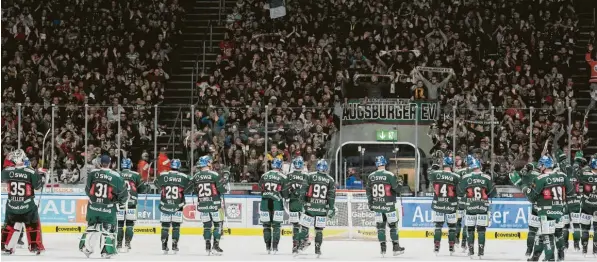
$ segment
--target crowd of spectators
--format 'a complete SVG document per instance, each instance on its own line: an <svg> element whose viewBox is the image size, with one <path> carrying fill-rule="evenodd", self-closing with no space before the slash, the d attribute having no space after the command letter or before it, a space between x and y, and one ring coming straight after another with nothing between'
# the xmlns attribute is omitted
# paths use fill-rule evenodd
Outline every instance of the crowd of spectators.
<svg viewBox="0 0 597 262"><path fill-rule="evenodd" d="M211 153L223 163L232 163L234 181L255 181L270 159L278 155L286 160L298 154L309 160L324 156L326 143L337 129L335 109L349 98L374 95L410 99L438 99L442 112L428 135L436 145L429 154L433 156L448 154L456 142L456 155L476 153L488 170L491 156L490 133L494 127L494 161L497 173L506 173L515 159L537 159L547 140L551 146L562 147L568 143L565 131L572 130L572 150L578 150L587 144L584 112L579 112L572 88L571 73L578 20L571 1L454 0L450 1L334 0L318 0L286 1L287 16L271 20L264 1L238 0L227 18L227 29L215 67L197 83L198 109L195 113L198 132L193 133L198 153ZM390 75L396 90L383 90L375 94L356 85L351 80L356 73ZM444 73L413 71L417 66L452 68ZM359 81L384 82L376 77L361 77ZM568 126L568 107L572 108L572 126ZM425 89L425 95L416 95L414 91L420 87ZM263 139L267 121L268 140ZM530 123L530 107L535 108ZM458 109L455 116L451 110L455 105ZM529 155L529 147L533 147L533 156ZM264 160L265 150L271 151ZM268 105L267 120L264 109Z"/></svg>
<svg viewBox="0 0 597 262"><path fill-rule="evenodd" d="M104 0L14 0L2 1L2 159L17 147L18 128L17 119L20 104L22 132L21 145L29 157L33 168L49 168L52 160L56 169L54 180L66 183L79 183L84 180L80 177L80 169L86 165L84 155L90 161L100 154L110 154L115 166L118 153L125 152L130 156L137 155L156 138L152 130L154 115L153 105L158 104L164 99L165 85L168 79L173 52L179 43L185 10L177 0L132 0L123 2ZM44 136L54 123L55 154L51 156L51 134L47 138L44 149ZM121 122L121 151L117 150L117 123L119 117ZM84 104L88 104L88 130L85 130ZM87 152L83 152L85 131L89 138ZM43 150L47 159L42 159ZM52 115L52 104L56 106Z"/></svg>

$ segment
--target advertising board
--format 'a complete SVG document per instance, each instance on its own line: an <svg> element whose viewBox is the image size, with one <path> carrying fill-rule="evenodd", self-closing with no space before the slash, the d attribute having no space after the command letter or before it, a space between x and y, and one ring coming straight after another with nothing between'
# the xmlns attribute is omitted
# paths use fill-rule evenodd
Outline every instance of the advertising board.
<svg viewBox="0 0 597 262"><path fill-rule="evenodd" d="M57 233L79 233L85 231L86 221L87 196L83 195L44 194L39 202L39 212L44 232ZM492 200L490 224L487 235L488 239L525 239L526 235L530 205L524 200L505 198L497 198ZM259 208L260 200L259 196L249 196L227 195L225 199L226 215L226 221L223 226L225 235L260 235L262 231L259 219ZM397 209L400 214L400 238L432 238L434 226L432 222L431 207L431 199L423 197L403 198L397 202ZM337 215L328 221L326 232L342 232L351 227L359 234L366 236L374 233L375 223L373 217L373 213L369 211L366 201L356 200L349 203L345 199L339 198L336 203ZM135 233L146 234L160 234L160 228L159 195L148 195L147 197L141 196L137 208L138 218L135 229ZM188 195L183 211L183 225L181 229L183 234L202 234L202 224L199 220L193 198ZM291 235L290 225L288 221L288 214L285 214L282 233L284 237ZM1 199L3 214L5 209L6 195L2 194Z"/></svg>

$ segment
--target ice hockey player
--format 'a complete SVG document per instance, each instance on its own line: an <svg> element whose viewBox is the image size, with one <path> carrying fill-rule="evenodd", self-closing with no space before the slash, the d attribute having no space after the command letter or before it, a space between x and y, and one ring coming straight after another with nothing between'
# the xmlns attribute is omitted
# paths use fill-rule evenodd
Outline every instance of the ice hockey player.
<svg viewBox="0 0 597 262"><path fill-rule="evenodd" d="M183 219L182 211L185 204L185 190L190 190L190 178L185 174L179 171L181 163L179 159L172 159L170 162L170 166L171 170L160 173L158 178L154 182L160 191L160 203L159 207L161 214L160 222L162 227L161 234L162 250L164 254L168 254L169 249L168 247L169 231L172 226L172 250L175 254L179 251L178 244L180 236L180 229Z"/></svg>
<svg viewBox="0 0 597 262"><path fill-rule="evenodd" d="M369 209L375 213L375 218L378 240L380 243L382 257L386 254L387 247L386 243L387 239L386 234L386 223L390 230L390 238L392 242L393 251L393 255L396 256L404 253L405 248L401 247L399 243L398 227L397 223L399 219L396 209L396 199L400 192L402 181L391 172L385 169L387 162L384 156L378 156L374 159L377 170L367 176L366 193Z"/></svg>
<svg viewBox="0 0 597 262"><path fill-rule="evenodd" d="M24 244L23 239L24 233L25 235L24 229L19 236L17 245L20 249ZM23 165L27 168L33 169L31 167L31 165L30 160L26 157L23 160ZM36 172L36 174L40 174L38 173ZM46 180L44 179L43 179L44 181Z"/></svg>
<svg viewBox="0 0 597 262"><path fill-rule="evenodd" d="M146 191L147 187L146 183L141 180L140 174L132 170L132 162L130 158L124 158L121 162L121 169L120 175L124 182L129 194L129 199L127 204L119 207L117 218L118 218L117 247L120 252L128 252L131 248L131 242L133 237L135 221L137 220L137 214L138 194ZM122 246L123 239L124 237L125 247L123 250ZM126 227L126 235L125 237L124 227Z"/></svg>
<svg viewBox="0 0 597 262"><path fill-rule="evenodd" d="M467 234L466 227L464 227L462 222L465 216L465 209L466 203L464 197L459 197L458 204L457 216L456 231L456 237L455 244L461 243L461 248L463 252L467 252L466 246ZM460 156L456 155L454 158L455 163L453 172L457 174L460 178L468 172L468 168L466 167L465 163Z"/></svg>
<svg viewBox="0 0 597 262"><path fill-rule="evenodd" d="M197 195L198 199L197 208L198 213L203 225L204 230L203 233L207 255L220 255L224 252L220 247L220 243L221 235L223 231L222 226L224 219L222 210L222 200L226 190L224 181L217 172L211 170L211 158L208 156L201 156L197 164L200 169L193 177L191 182L191 186ZM212 235L213 237L213 246L212 243Z"/></svg>
<svg viewBox="0 0 597 262"><path fill-rule="evenodd" d="M106 155L100 156L100 168L91 170L88 175L85 190L89 200L86 217L88 226L79 243L79 248L88 258L94 251L95 245L99 244L101 255L104 258L109 258L117 253L116 233L117 221L117 206L126 204L128 200L129 196L128 192L123 180L119 174L109 168L112 159Z"/></svg>
<svg viewBox="0 0 597 262"><path fill-rule="evenodd" d="M436 170L429 173L429 179L430 183L433 187L434 193L434 197L432 203L432 215L435 226L434 237L434 251L436 254L439 252L442 235L442 229L445 222L448 227L448 233L449 251L452 255L455 251L454 245L455 247L457 224L458 196L457 191L460 180L460 176L451 171L454 162L451 157L444 157L442 165L443 170Z"/></svg>
<svg viewBox="0 0 597 262"><path fill-rule="evenodd" d="M553 170L555 166L553 159L548 156L542 156L539 161L539 166L541 173L529 186L523 185L522 191L531 202L535 203L540 222L539 238L542 244L535 247L532 256L528 261L538 261L541 254L545 251L544 261L555 261L556 242L556 233L561 237L562 227L556 227L558 223L563 225L561 220L565 210L565 201L566 197L575 195L574 188L572 187L568 178L564 173ZM521 177L513 173L510 177L513 184L521 184ZM563 254L558 254L560 260L564 259Z"/></svg>
<svg viewBox="0 0 597 262"><path fill-rule="evenodd" d="M581 187L582 201L581 206L580 221L582 233L581 236L582 253L586 256L588 252L588 245L591 226L593 227L593 250L592 248L593 255L597 257L597 158L591 158L589 166L590 166L590 170L585 170L579 178L579 186Z"/></svg>
<svg viewBox="0 0 597 262"><path fill-rule="evenodd" d="M526 257L532 257L533 249L537 247L538 241L536 241L537 233L539 229L540 225L540 221L537 215L537 208L534 202L529 199L532 207L529 215L528 222L528 231L526 243L527 247L525 254ZM540 174L538 170L536 162L532 162L527 164L518 171L514 170L512 175L521 177L515 185L521 189L526 186L530 186L533 182L535 178L539 176Z"/></svg>
<svg viewBox="0 0 597 262"><path fill-rule="evenodd" d="M491 177L481 171L481 165L479 160L469 155L467 158L467 165L472 171L461 177L458 192L465 197L466 202L465 225L467 229L467 233L468 253L470 257L475 254L474 250L475 238L475 229L478 234L478 257L484 256L484 251L486 235L486 229L489 225L489 214L490 198L495 195L494 186Z"/></svg>
<svg viewBox="0 0 597 262"><path fill-rule="evenodd" d="M23 150L19 149L12 153L11 161L15 164L13 166L6 168L1 172L2 183L6 184L7 190L7 199L4 213L5 217L4 223L2 228L1 245L2 254L7 255L14 254L21 232L26 231L29 247L29 251L38 255L45 250L42 240L41 224L39 217L38 208L35 202L35 194L34 190L38 190L43 186L44 178L33 170L26 166L25 161L26 156Z"/></svg>
<svg viewBox="0 0 597 262"><path fill-rule="evenodd" d="M301 241L306 241L309 229L315 227L315 252L319 258L321 254L321 247L323 239L323 230L326 226L327 218L332 218L335 214L335 182L333 178L327 174L329 167L326 159L319 159L316 165L316 172L310 173L307 177L307 186L303 188L301 194L304 198L304 203L305 212L301 217L300 221L301 229Z"/></svg>
<svg viewBox="0 0 597 262"><path fill-rule="evenodd" d="M569 234L571 227L573 234L573 246L576 251L580 250L580 244L581 229L580 222L581 200L579 184L578 178L582 175L583 169L587 169L587 162L582 151L577 151L575 154L574 162L572 166L564 170L565 174L568 175L570 181L575 190L576 196L567 198L567 203L566 212L564 216L564 220L563 237L560 245L565 249L569 249Z"/></svg>
<svg viewBox="0 0 597 262"><path fill-rule="evenodd" d="M300 194L303 187L306 187L306 179L307 173L303 172L304 164L303 157L299 156L292 160L292 165L294 169L293 172L289 173L287 177L288 184L287 182L289 197L289 221L292 225L293 231L293 253L298 253L299 249L303 249L305 246L299 246L300 234L300 227L299 223L301 214L304 212L304 208ZM306 241L303 245L307 245Z"/></svg>
<svg viewBox="0 0 597 262"><path fill-rule="evenodd" d="M278 244L280 240L281 230L281 223L283 222L284 214L284 198L288 197L287 177L282 172L282 160L278 158L273 158L271 165L272 169L262 175L259 181L259 186L261 190L261 200L259 212L261 221L263 225L263 234L264 240L268 254L272 252L275 254L278 250Z"/></svg>

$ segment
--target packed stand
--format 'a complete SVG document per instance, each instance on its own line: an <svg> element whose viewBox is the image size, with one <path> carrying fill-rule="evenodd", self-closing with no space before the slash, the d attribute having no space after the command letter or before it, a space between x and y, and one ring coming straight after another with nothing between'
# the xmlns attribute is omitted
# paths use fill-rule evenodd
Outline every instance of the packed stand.
<svg viewBox="0 0 597 262"><path fill-rule="evenodd" d="M33 168L49 168L51 158L55 163L54 181L69 184L75 184L84 182L84 140L86 130L89 137L88 160L93 160L102 153L112 156L114 167L119 153L116 142L118 117L121 121L121 147L128 156L135 159L140 158L142 150L153 144L153 105L158 104L162 101L169 70L171 55L181 34L180 28L184 11L177 0L136 0L123 2L102 0L94 1L68 1L64 0L44 1L17 0L2 2L2 87L2 130L2 159L17 147L17 103L22 103L22 147L29 157ZM55 155L51 157L51 132L44 144L43 137L52 126L52 104L56 105L54 115ZM84 129L85 123L84 104L89 104L88 117L88 130ZM42 159L42 148L45 144L46 160Z"/></svg>
<svg viewBox="0 0 597 262"><path fill-rule="evenodd" d="M439 93L444 115L431 130L429 135L437 145L431 152L440 157L452 150L452 140L456 141L456 154L463 157L472 152L480 158L486 171L490 172L492 167L498 183L508 183L507 174L511 169L515 160L537 160L545 149L554 154L557 149L567 147L568 143L567 130L572 132L571 146L572 152L580 150L588 143L584 112L577 110L577 103L574 96L571 69L578 20L571 1L541 1L516 3L512 1L479 1L479 5L460 5L454 3L437 6L447 12L437 12L428 18L432 21L430 32L437 37L431 38L427 34L428 50L434 59L428 63L445 65L454 69L457 77ZM491 127L494 131L495 161L491 161ZM423 14L426 10L415 5L411 12ZM568 126L568 107L572 108L572 126ZM455 117L452 111L454 106L458 107ZM445 56L437 54L439 50L446 52ZM431 47L435 40L435 52Z"/></svg>
<svg viewBox="0 0 597 262"><path fill-rule="evenodd" d="M565 130L572 128L572 150L581 149L587 143L584 116L577 111L570 78L570 69L577 21L571 1L426 1L291 1L287 3L287 15L272 21L262 1L239 0L228 18L226 39L219 44L222 52L217 59L217 67L198 84L199 105L220 107L228 110L198 110L203 114L216 114L219 120L199 127L207 134L215 132L219 138L198 138L206 152L213 150L238 165L237 177L244 177L247 169L253 178L260 165L263 153L263 111L266 104L273 108L268 120L288 127L295 123L305 131L309 122L301 120L306 110L285 111L285 107L320 107L326 110L313 110L328 138L335 129L332 118L334 104L350 97L375 96L440 100L443 112L429 135L436 145L430 155L452 151L452 141L456 139L456 153L463 156L474 152L483 161L485 170L490 168L490 137L492 122L494 127L495 167L496 174L505 174L515 159L529 159L529 146L533 147L533 158L537 159L547 140L556 141L554 148L562 147L568 143ZM318 124L313 124L310 131L298 136L288 135L277 146L286 160L289 151L304 152L309 145L317 153L316 139L307 140L317 133ZM373 77L360 77L360 82L372 81L374 85L396 84L395 92L384 89L376 93L355 87L350 79L356 74L393 75L389 80ZM415 70L418 66L448 68L452 70L426 72ZM573 107L572 127L568 127L567 107ZM245 125L257 135L249 135L238 129ZM233 112L242 122L226 119ZM535 107L532 124L529 119L530 107ZM457 138L452 138L454 121ZM458 109L454 117L451 109L457 105ZM533 131L533 142L528 136ZM416 90L425 89L423 95Z"/></svg>

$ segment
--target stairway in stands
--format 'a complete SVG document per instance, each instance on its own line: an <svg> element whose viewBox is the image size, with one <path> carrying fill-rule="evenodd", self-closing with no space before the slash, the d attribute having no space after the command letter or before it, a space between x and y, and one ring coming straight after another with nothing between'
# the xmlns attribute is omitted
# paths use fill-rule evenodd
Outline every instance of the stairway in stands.
<svg viewBox="0 0 597 262"><path fill-rule="evenodd" d="M231 12L235 1L225 0L196 0L187 3L185 20L183 30L182 42L177 51L178 67L173 69L167 86L163 104L160 108L158 123L165 126L167 135L158 137L158 149L166 146L169 158L179 158L183 163L183 167L187 167L187 154L183 144L184 139L183 130L190 129L190 120L186 119L186 114L190 112L191 96L191 91L194 86L192 81L193 73L196 63L200 68L194 72L201 72L203 64L203 41L206 41L205 70L207 74L215 63L215 58L220 51L218 45L224 37L226 15ZM223 7L221 13L219 12L221 4ZM218 24L218 17L222 19ZM213 27L210 31L210 22ZM181 130L181 121L184 128ZM198 79L195 73L194 79ZM181 117L179 115L182 106Z"/></svg>
<svg viewBox="0 0 597 262"><path fill-rule="evenodd" d="M575 1L575 7L579 20L579 31L577 37L576 49L574 50L575 54L573 59L574 63L571 67L574 73L572 74L575 90L575 94L579 107L577 110L582 112L584 116L584 111L591 101L588 81L590 77L590 73L588 65L585 61L585 55L587 51L587 47L589 38L589 32L596 29L596 25L594 23L594 16L595 0L581 0L579 1ZM592 110L588 118L589 122L589 130L585 138L592 138L589 144L584 150L585 157L597 153L597 108Z"/></svg>

